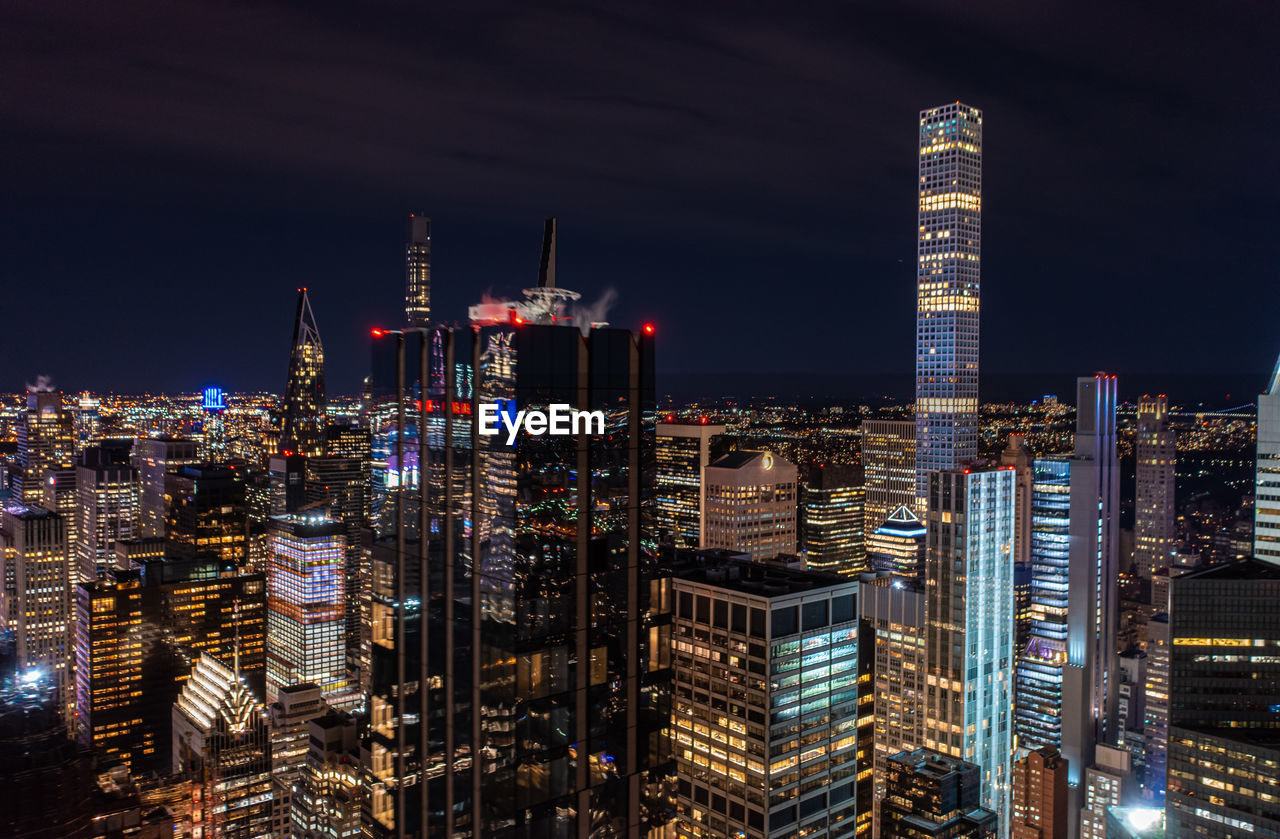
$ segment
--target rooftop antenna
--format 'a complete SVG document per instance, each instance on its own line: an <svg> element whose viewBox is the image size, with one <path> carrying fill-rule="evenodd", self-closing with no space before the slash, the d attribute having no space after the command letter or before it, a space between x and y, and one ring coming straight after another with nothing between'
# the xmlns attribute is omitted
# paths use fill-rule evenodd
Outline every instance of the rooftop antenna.
<svg viewBox="0 0 1280 839"><path fill-rule="evenodd" d="M557 218L550 217L545 220L541 259L538 284L538 288L556 288L556 238Z"/></svg>

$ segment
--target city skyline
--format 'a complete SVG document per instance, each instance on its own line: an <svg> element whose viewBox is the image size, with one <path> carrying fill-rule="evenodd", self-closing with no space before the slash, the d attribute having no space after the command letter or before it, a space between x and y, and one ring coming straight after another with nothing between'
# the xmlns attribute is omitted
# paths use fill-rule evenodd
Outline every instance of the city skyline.
<svg viewBox="0 0 1280 839"><path fill-rule="evenodd" d="M2 28L18 84L0 110L11 126L5 174L3 276L17 310L43 311L54 287L80 302L62 317L69 333L91 334L94 317L197 324L219 353L172 352L166 330L128 330L105 352L87 354L39 323L16 322L0 356L15 388L43 373L72 390L194 389L212 380L239 391L278 387L279 323L297 286L310 286L325 330L332 391L358 390L368 328L403 322L404 220L411 211L432 217L432 313L460 321L478 289L507 294L529 283L537 219L553 211L564 221L561 277L594 301L615 288L620 325L656 322L667 344L658 361L663 376L738 370L775 377L807 358L816 371L897 375L913 354L901 324L911 300L911 202L900 187L914 167L906 128L919 104L962 100L982 108L994 127L986 175L988 240L985 368L989 374L1053 370L1221 374L1228 359L1264 378L1274 359L1265 306L1240 307L1272 270L1256 230L1265 227L1275 165L1252 162L1274 129L1275 109L1259 108L1239 79L1274 80L1277 68L1261 60L1268 30L1242 5L1215 20L1222 39L1203 39L1190 3L1163 7L1158 40L1139 9L1114 9L1104 28L1068 9L973 10L967 19L939 7L842 9L823 5L789 20L760 9L727 21L714 4L676 20L649 6L607 16L569 8L547 18L497 3L511 21L488 36L471 14L444 14L430 26L403 26L372 10L365 39L344 48L342 11L276 8L249 22L235 11L181 10L145 17L127 9L70 20L49 7L9 8ZM321 70L295 88L285 86L269 35L299 38L297 63ZM760 320L760 300L784 334L779 351L741 341L730 324ZM1126 326L1136 311L1169 331L1225 341L1223 353L1200 353L1198 341L1160 342ZM851 339L823 310L852 291L860 309L900 314L865 318ZM367 74L343 86L323 59L334 49L368 58ZM218 31L238 61L178 38L165 48L177 31ZM1094 342L1072 341L1070 324L1085 318L1096 325ZM324 144L306 144L291 115L319 128ZM67 211L91 218L65 248ZM1118 47L1081 52L1069 46L1080 37ZM487 117L467 110L468 100L493 102ZM357 128L343 127L347 107L362 115ZM485 70L498 45L509 63ZM955 61L966 37L982 48ZM439 79L475 79L455 93ZM1044 238L1073 244L1040 254ZM677 81L653 66L685 67ZM57 32L60 50L35 50ZM245 116L244 101L258 103L261 116ZM505 148L512 131L529 139Z"/></svg>

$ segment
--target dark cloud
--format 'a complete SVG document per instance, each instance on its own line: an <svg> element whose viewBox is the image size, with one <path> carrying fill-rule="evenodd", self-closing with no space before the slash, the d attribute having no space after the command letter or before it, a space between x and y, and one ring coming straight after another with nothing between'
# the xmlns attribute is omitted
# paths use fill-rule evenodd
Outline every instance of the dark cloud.
<svg viewBox="0 0 1280 839"><path fill-rule="evenodd" d="M768 4L748 1L688 4L462 3L85 3L11 1L0 12L0 224L8 339L0 344L0 366L15 388L35 371L53 370L65 387L191 387L215 377L235 387L279 387L295 287L310 286L337 388L354 389L364 368L366 328L398 319L401 215L415 209L435 218L435 308L457 318L484 289L516 290L534 277L541 216L561 215L563 280L592 296L615 286L618 320L660 322L668 371L912 373L914 112L959 97L986 111L983 364L987 370L1253 372L1264 378L1276 351L1275 165L1277 12L1273 4L944 2Z"/></svg>

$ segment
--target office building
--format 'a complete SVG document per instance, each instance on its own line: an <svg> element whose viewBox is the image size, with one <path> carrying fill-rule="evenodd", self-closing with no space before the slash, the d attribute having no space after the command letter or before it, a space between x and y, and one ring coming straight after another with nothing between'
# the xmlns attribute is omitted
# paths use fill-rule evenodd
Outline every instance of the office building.
<svg viewBox="0 0 1280 839"><path fill-rule="evenodd" d="M133 539L138 533L140 487L138 473L121 449L96 446L85 450L77 467L78 531L77 549L79 580L92 580L114 560L116 542Z"/></svg>
<svg viewBox="0 0 1280 839"><path fill-rule="evenodd" d="M205 654L224 660L239 659L240 671L256 696L262 691L265 666L265 581L260 574L242 574L212 558L186 559L164 558L136 561L130 569L109 568L104 577L75 587L76 738L104 759L128 765L135 774L167 773L171 755L171 710L195 660Z"/></svg>
<svg viewBox="0 0 1280 839"><path fill-rule="evenodd" d="M1084 806L1078 814L1079 832L1080 839L1106 839L1107 814L1110 809L1124 804L1131 794L1131 754L1124 748L1098 743L1094 751L1095 763L1084 771L1081 783L1081 795Z"/></svg>
<svg viewBox="0 0 1280 839"><path fill-rule="evenodd" d="M880 839L994 839L997 835L997 814L982 807L982 770L972 763L925 749L919 749L890 756L885 778L886 794L882 807Z"/></svg>
<svg viewBox="0 0 1280 839"><path fill-rule="evenodd" d="M355 456L330 455L306 460L306 495L308 509L326 512L329 518L342 525L344 538L344 641L350 670L358 671L366 653L362 652L361 633L365 601L369 590L369 564L366 560L361 534L368 525L368 459Z"/></svg>
<svg viewBox="0 0 1280 839"><path fill-rule="evenodd" d="M1150 579L1156 570L1169 566L1176 541L1175 520L1175 474L1176 448L1175 433L1169 426L1168 417L1169 409L1167 397L1160 395L1155 397L1145 396L1138 402L1135 444L1136 478L1134 532L1134 564L1140 576Z"/></svg>
<svg viewBox="0 0 1280 839"><path fill-rule="evenodd" d="M137 438L130 458L139 475L140 491L139 533L143 538L164 537L166 524L166 475L186 465L198 462L198 445L196 441L167 437L152 438Z"/></svg>
<svg viewBox="0 0 1280 839"><path fill-rule="evenodd" d="M701 566L677 571L674 582L674 697L670 721L677 768L677 836L764 839L787 829L802 835L825 830L828 837L856 836L860 821L870 829L871 808L859 812L858 775L859 621L857 607L858 583L833 574L792 570L750 562L709 560Z"/></svg>
<svg viewBox="0 0 1280 839"><path fill-rule="evenodd" d="M66 554L66 528L63 516L40 507L24 507L15 505L0 510L0 550L3 562L3 586L0 590L0 613L4 620L4 635L12 639L14 663L24 678L44 678L59 691L63 702L67 702L72 671L71 630L67 592L69 584Z"/></svg>
<svg viewBox="0 0 1280 839"><path fill-rule="evenodd" d="M165 530L172 553L177 556L211 555L236 567L248 566L249 559L249 526L244 468L232 465L203 464L185 466L165 476L167 505Z"/></svg>
<svg viewBox="0 0 1280 839"><path fill-rule="evenodd" d="M74 416L74 423L76 438L76 452L78 453L88 446L99 437L101 428L100 400L94 397L92 393L86 391L79 394L76 401Z"/></svg>
<svg viewBox="0 0 1280 839"><path fill-rule="evenodd" d="M1057 750L1046 746L1026 752L1014 765L1011 831L1012 839L1068 839L1067 786L1067 765Z"/></svg>
<svg viewBox="0 0 1280 839"><path fill-rule="evenodd" d="M279 452L313 456L323 454L326 402L323 348L306 287L299 290L284 400L282 404L282 428Z"/></svg>
<svg viewBox="0 0 1280 839"><path fill-rule="evenodd" d="M1280 568L1267 561L1248 558L1184 574L1171 581L1170 654L1166 804L1168 833L1172 836L1201 836L1217 839L1246 836L1280 836L1280 654Z"/></svg>
<svg viewBox="0 0 1280 839"><path fill-rule="evenodd" d="M359 754L359 739L355 720L343 712L331 711L323 716L310 721L306 758L293 794L290 810L292 835L318 839L346 839L360 835L362 807L366 794Z"/></svg>
<svg viewBox="0 0 1280 839"><path fill-rule="evenodd" d="M1000 465L1014 468L1016 479L1016 496L1014 570L1015 614L1017 629L1014 646L1018 655L1022 653L1030 639L1032 577L1031 550L1033 459L1022 434L1009 434L1007 445L1000 455Z"/></svg>
<svg viewBox="0 0 1280 839"><path fill-rule="evenodd" d="M899 505L868 537L868 553L873 573L886 574L905 581L921 582L923 578L927 530L908 505Z"/></svg>
<svg viewBox="0 0 1280 839"><path fill-rule="evenodd" d="M277 702L282 688L306 682L320 687L326 700L335 705L358 704L346 670L345 571L346 550L343 525L319 513L282 516L272 519L268 530L266 699L270 703Z"/></svg>
<svg viewBox="0 0 1280 839"><path fill-rule="evenodd" d="M1015 710L1019 746L1030 749L1045 747L1060 748L1062 744L1063 669L1067 658L1071 467L1068 457L1042 457L1034 460L1031 511L1031 551L1032 573L1028 640L1018 653Z"/></svg>
<svg viewBox="0 0 1280 839"><path fill-rule="evenodd" d="M1098 744L1115 745L1123 743L1124 731L1118 719L1118 693L1119 675L1117 658L1119 546L1119 473L1116 444L1116 377L1104 374L1077 380L1077 423L1070 469L1069 564L1066 655L1063 677L1061 750L1069 762L1073 812L1079 808L1080 773L1097 763L1093 751ZM1098 831L1105 828L1105 811L1095 810Z"/></svg>
<svg viewBox="0 0 1280 839"><path fill-rule="evenodd" d="M705 492L704 470L713 458L713 451L723 447L716 444L725 432L725 426L706 422L686 423L667 421L656 425L655 526L659 542L669 542L679 548L697 548L704 547L702 505Z"/></svg>
<svg viewBox="0 0 1280 839"><path fill-rule="evenodd" d="M1259 395L1257 401L1257 415L1254 530L1253 555L1259 559L1280 564L1280 359L1269 381L1268 390Z"/></svg>
<svg viewBox="0 0 1280 839"><path fill-rule="evenodd" d="M861 424L861 449L866 491L865 517L870 526L882 522L897 508L904 505L915 511L916 505L915 474L915 420L878 420L868 419Z"/></svg>
<svg viewBox="0 0 1280 839"><path fill-rule="evenodd" d="M406 234L406 280L405 301L406 323L409 328L424 328L430 325L431 263L431 219L418 214L410 214Z"/></svg>
<svg viewBox="0 0 1280 839"><path fill-rule="evenodd" d="M758 562L797 552L797 505L798 471L795 465L767 451L743 451L728 453L706 467L703 532L705 547L744 552Z"/></svg>
<svg viewBox="0 0 1280 839"><path fill-rule="evenodd" d="M801 491L801 532L806 568L854 576L868 570L864 520L865 492L860 471L856 467L824 466L811 468Z"/></svg>
<svg viewBox="0 0 1280 839"><path fill-rule="evenodd" d="M252 694L239 673L233 658L231 668L207 654L198 660L172 709L173 736L172 772L198 784L200 798L198 806L193 803L192 822L197 836L251 838L272 836L272 781L269 731L263 704Z"/></svg>
<svg viewBox="0 0 1280 839"><path fill-rule="evenodd" d="M926 653L928 693L926 703L925 747L978 765L982 784L982 806L1000 815L1002 835L1007 835L1013 742L1014 615L1013 562L1016 504L1016 473L1010 468L975 465L932 473L928 501L928 542L925 576Z"/></svg>
<svg viewBox="0 0 1280 839"><path fill-rule="evenodd" d="M17 458L22 470L13 479L13 499L24 505L40 504L44 495L43 485L49 472L55 469L73 467L76 449L76 438L73 414L63 408L61 393L52 389L43 379L35 385L28 385L26 409L19 412L16 428L17 438Z"/></svg>
<svg viewBox="0 0 1280 839"><path fill-rule="evenodd" d="M880 835L881 811L889 758L902 752L911 752L921 747L924 741L925 705L926 686L924 593L921 581L882 576L862 581L859 596L860 620L867 631L862 635L862 644L873 644L872 686L873 690L873 730L874 835Z"/></svg>
<svg viewBox="0 0 1280 839"><path fill-rule="evenodd" d="M1165 800L1169 711L1169 685L1171 658L1171 642L1169 617L1167 613L1158 613L1150 619L1147 625L1147 661L1142 724L1144 752L1143 767L1143 797L1149 802L1162 805Z"/></svg>
<svg viewBox="0 0 1280 839"><path fill-rule="evenodd" d="M63 518L66 531L68 578L73 584L79 577L78 545L79 541L79 496L77 486L77 467L59 467L46 471L43 500L39 505L49 510L59 513Z"/></svg>
<svg viewBox="0 0 1280 839"><path fill-rule="evenodd" d="M957 468L977 457L982 166L982 115L979 110L957 102L920 112L919 129L919 178L916 359L916 488L918 513L929 489L929 472Z"/></svg>
<svg viewBox="0 0 1280 839"><path fill-rule="evenodd" d="M293 794L307 761L311 721L325 715L330 709L324 700L321 689L316 685L301 683L281 688L275 700L267 708L270 739L270 752L273 793L272 836L289 836L291 828L291 806Z"/></svg>

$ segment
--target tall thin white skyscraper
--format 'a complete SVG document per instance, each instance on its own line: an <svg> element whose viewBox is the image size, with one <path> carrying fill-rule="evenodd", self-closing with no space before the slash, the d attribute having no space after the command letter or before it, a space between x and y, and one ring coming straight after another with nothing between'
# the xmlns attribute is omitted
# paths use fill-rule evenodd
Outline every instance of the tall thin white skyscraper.
<svg viewBox="0 0 1280 839"><path fill-rule="evenodd" d="M431 223L429 218L412 213L408 220L406 240L406 288L405 307L407 324L411 327L427 327L430 322L431 264Z"/></svg>
<svg viewBox="0 0 1280 839"><path fill-rule="evenodd" d="M1134 563L1140 576L1150 579L1154 572L1169 565L1175 542L1175 434L1168 424L1168 400L1163 394L1155 397L1145 396L1139 401L1135 445L1136 470L1135 539Z"/></svg>
<svg viewBox="0 0 1280 839"><path fill-rule="evenodd" d="M980 110L957 102L920 112L917 297L916 406L916 494L918 511L923 512L929 472L955 468L977 457L977 440L982 150L982 116Z"/></svg>
<svg viewBox="0 0 1280 839"><path fill-rule="evenodd" d="M1063 672L1062 715L1062 751L1069 761L1069 814L1076 817L1081 806L1080 787L1083 771L1095 764L1098 745L1117 746L1124 735L1118 724L1118 667L1116 646L1118 595L1119 474L1116 444L1116 405L1117 383L1114 375L1099 374L1077 380L1077 426L1070 472L1069 568L1066 662Z"/></svg>
<svg viewBox="0 0 1280 839"><path fill-rule="evenodd" d="M1256 463L1254 556L1274 564L1280 564L1280 359L1270 379L1268 390L1258 397L1257 432L1257 459Z"/></svg>

